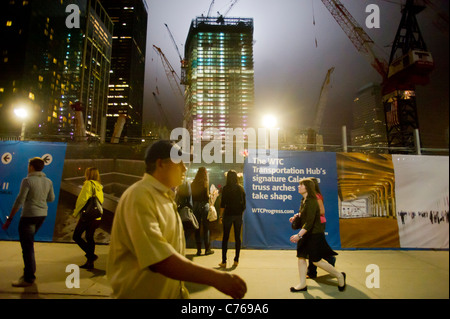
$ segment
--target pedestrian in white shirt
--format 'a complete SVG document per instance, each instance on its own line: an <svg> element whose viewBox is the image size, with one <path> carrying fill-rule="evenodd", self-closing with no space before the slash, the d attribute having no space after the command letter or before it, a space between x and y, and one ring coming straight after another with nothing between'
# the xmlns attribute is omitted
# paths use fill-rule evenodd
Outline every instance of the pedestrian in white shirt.
<svg viewBox="0 0 450 319"><path fill-rule="evenodd" d="M234 298L242 298L247 290L245 282L238 276L208 268L198 265L185 258L185 243L183 227L174 199L175 195L172 189L180 185L185 177L186 167L182 161L177 164L171 160L170 154L173 147L178 146L170 141L162 140L155 143L147 149L145 157L146 171L142 180L132 185L125 191L120 200L115 213L110 242L110 250L107 267L107 275L113 290L113 297L117 298L150 299L165 299L188 298L189 294L184 285L185 281L213 286L220 291Z"/></svg>

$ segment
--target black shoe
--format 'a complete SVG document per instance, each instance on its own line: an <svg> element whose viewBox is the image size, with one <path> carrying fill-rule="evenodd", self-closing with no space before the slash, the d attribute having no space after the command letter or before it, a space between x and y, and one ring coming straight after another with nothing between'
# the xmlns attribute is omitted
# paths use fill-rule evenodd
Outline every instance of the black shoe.
<svg viewBox="0 0 450 319"><path fill-rule="evenodd" d="M290 287L290 291L293 292L302 292L307 291L307 286L305 286L305 287L301 289L297 289L294 287Z"/></svg>
<svg viewBox="0 0 450 319"><path fill-rule="evenodd" d="M214 251L210 249L208 249L207 251L206 249L205 255L210 255L214 254Z"/></svg>
<svg viewBox="0 0 450 319"><path fill-rule="evenodd" d="M341 288L341 286L338 286L339 291L342 292L345 290L346 286L346 273L344 272L342 272L342 274L344 278L344 284Z"/></svg>
<svg viewBox="0 0 450 319"><path fill-rule="evenodd" d="M80 268L90 270L94 269L94 262L92 261L88 261L90 260L86 261L86 263L78 267Z"/></svg>
<svg viewBox="0 0 450 319"><path fill-rule="evenodd" d="M199 256L201 256L201 250L197 250L197 251L196 255Z"/></svg>

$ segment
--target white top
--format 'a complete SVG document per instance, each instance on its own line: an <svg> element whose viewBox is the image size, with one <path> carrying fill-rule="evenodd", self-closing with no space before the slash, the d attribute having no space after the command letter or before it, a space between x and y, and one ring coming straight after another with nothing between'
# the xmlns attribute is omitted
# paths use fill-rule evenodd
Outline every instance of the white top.
<svg viewBox="0 0 450 319"><path fill-rule="evenodd" d="M144 174L143 179L129 187L122 196L119 202L115 213L110 242L110 249L107 266L107 275L113 290L113 297L118 298L149 299L162 299L182 298L187 293L182 282L170 279L160 274L151 271L148 267L166 259L172 255L177 253L185 256L185 243L183 227L174 199L175 195L173 191L148 174Z"/></svg>

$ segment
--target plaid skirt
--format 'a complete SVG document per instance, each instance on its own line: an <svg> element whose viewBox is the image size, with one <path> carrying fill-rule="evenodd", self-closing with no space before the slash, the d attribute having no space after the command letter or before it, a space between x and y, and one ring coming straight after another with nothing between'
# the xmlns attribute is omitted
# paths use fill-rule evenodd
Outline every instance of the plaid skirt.
<svg viewBox="0 0 450 319"><path fill-rule="evenodd" d="M328 244L325 237L325 233L313 233L305 235L297 244L297 258L303 258L308 259L312 262L316 262L324 258L331 256L338 255Z"/></svg>

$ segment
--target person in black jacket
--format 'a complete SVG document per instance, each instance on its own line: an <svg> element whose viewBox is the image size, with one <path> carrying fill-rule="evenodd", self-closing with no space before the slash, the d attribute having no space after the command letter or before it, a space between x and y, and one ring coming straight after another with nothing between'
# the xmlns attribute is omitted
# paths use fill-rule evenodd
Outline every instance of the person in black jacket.
<svg viewBox="0 0 450 319"><path fill-rule="evenodd" d="M210 249L210 223L207 218L208 214L209 206L209 180L207 171L205 167L200 167L197 172L195 178L191 184L191 188L193 205L193 211L199 225L199 229L195 230L195 236L197 248L197 256L201 256L202 240L202 236L205 247L205 255L209 255L214 253L214 251Z"/></svg>
<svg viewBox="0 0 450 319"><path fill-rule="evenodd" d="M222 191L222 195L220 209L220 221L223 225L222 256L222 262L218 265L222 268L226 268L228 241L232 224L234 226L235 240L235 247L236 255L235 255L233 267L237 267L239 259L241 244L241 232L243 212L245 211L246 205L245 191L242 186L238 184L237 172L231 169L227 174L227 181Z"/></svg>
<svg viewBox="0 0 450 319"><path fill-rule="evenodd" d="M307 291L306 279L307 269L306 259L309 258L309 261L314 263L314 265L326 271L338 279L338 287L339 291L344 291L346 284L346 274L340 272L326 261L321 259L338 254L331 249L326 241L323 227L320 220L320 209L317 200L314 183L311 179L306 178L299 181L299 192L303 197L299 213L300 223L300 232L290 237L290 241L297 244L297 253L300 282L297 286L290 288L291 292ZM295 216L290 218L290 222L294 221Z"/></svg>

